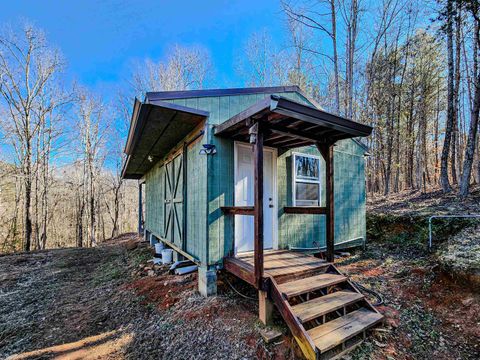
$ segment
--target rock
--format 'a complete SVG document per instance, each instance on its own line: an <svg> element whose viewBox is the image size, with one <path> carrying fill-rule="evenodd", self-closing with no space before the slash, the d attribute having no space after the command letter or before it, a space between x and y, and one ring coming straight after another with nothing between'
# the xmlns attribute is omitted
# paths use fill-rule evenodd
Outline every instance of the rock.
<svg viewBox="0 0 480 360"><path fill-rule="evenodd" d="M469 298L462 300L462 304L467 307L471 305L473 303L474 299L475 298Z"/></svg>
<svg viewBox="0 0 480 360"><path fill-rule="evenodd" d="M155 272L152 270L148 270L147 275L147 276L151 277L155 276Z"/></svg>
<svg viewBox="0 0 480 360"><path fill-rule="evenodd" d="M265 342L268 344L273 342L279 339L282 335L283 334L279 331L274 329L265 328L267 329L262 329L260 330L260 334Z"/></svg>
<svg viewBox="0 0 480 360"><path fill-rule="evenodd" d="M375 344L377 346L381 348L383 348L387 346L387 344L381 343L378 341L374 339L373 341Z"/></svg>

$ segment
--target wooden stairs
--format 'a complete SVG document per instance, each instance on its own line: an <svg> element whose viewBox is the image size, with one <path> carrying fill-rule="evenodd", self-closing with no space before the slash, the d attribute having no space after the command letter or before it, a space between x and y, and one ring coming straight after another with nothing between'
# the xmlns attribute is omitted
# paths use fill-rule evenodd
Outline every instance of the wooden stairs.
<svg viewBox="0 0 480 360"><path fill-rule="evenodd" d="M351 282L332 265L328 264L316 273L306 273L303 278L281 277L269 277L270 295L283 317L307 359L329 359L338 358L350 351L361 343L366 336L367 331L383 321L383 317L367 300Z"/></svg>

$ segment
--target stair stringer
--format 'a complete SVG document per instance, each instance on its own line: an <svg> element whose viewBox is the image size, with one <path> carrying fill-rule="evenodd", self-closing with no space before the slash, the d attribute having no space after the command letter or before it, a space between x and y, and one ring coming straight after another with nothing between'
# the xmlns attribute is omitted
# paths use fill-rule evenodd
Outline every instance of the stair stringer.
<svg viewBox="0 0 480 360"><path fill-rule="evenodd" d="M344 274L343 274L332 264L330 264L329 269L328 267L327 272L332 272L337 274L346 276L347 280L346 282L351 289L360 294L362 294L360 290L353 284L349 277ZM365 302L367 308L375 312L375 313L379 314L383 316L370 302L366 297L365 297L363 301Z"/></svg>
<svg viewBox="0 0 480 360"><path fill-rule="evenodd" d="M269 276L268 279L268 285L270 296L286 323L306 358L310 360L321 358L323 354L317 349L312 339L305 329L303 325L297 317L295 316L291 306L288 301L278 289L278 284L273 277ZM365 297L362 301L363 301L365 307L374 312L383 316ZM350 289L361 294L358 288L348 278L344 281ZM333 273L343 275L333 264L330 264L325 273ZM342 352L343 355L357 346L353 346L353 347Z"/></svg>
<svg viewBox="0 0 480 360"><path fill-rule="evenodd" d="M319 358L319 353L310 337L303 326L294 314L290 304L288 302L283 296L278 289L278 285L273 277L269 277L270 287L270 295L277 308L282 316L303 353L308 360L314 360Z"/></svg>

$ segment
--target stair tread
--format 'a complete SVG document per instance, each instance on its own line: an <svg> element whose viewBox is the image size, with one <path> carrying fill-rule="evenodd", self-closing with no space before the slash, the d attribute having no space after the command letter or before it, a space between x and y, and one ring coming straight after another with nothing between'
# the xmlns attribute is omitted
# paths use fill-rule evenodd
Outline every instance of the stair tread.
<svg viewBox="0 0 480 360"><path fill-rule="evenodd" d="M362 294L356 292L346 291L338 291L333 293L310 300L292 307L292 310L302 323L312 320L318 317L339 309L356 302L364 298Z"/></svg>
<svg viewBox="0 0 480 360"><path fill-rule="evenodd" d="M279 285L279 290L288 298L324 288L330 286L346 281L347 279L345 276L337 274L331 274L327 273L310 277L285 283Z"/></svg>
<svg viewBox="0 0 480 360"><path fill-rule="evenodd" d="M331 321L309 330L308 333L315 345L321 353L325 352L331 349L367 329L384 319L382 315L368 309L363 308Z"/></svg>

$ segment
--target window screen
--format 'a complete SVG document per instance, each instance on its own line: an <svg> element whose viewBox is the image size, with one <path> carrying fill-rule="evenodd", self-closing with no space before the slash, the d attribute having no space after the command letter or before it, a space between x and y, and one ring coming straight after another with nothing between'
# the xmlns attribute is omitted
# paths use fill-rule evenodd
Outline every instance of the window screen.
<svg viewBox="0 0 480 360"><path fill-rule="evenodd" d="M293 178L294 184L293 183L294 192L294 206L319 206L320 202L320 165L319 158L314 156L302 154L293 154L293 168L294 174Z"/></svg>

